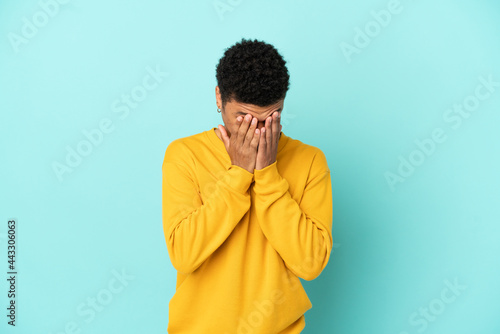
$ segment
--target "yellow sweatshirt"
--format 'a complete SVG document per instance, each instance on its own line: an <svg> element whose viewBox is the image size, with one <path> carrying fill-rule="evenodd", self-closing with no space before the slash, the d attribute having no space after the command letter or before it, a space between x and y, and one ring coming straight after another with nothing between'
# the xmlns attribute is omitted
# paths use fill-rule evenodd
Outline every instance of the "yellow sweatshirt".
<svg viewBox="0 0 500 334"><path fill-rule="evenodd" d="M298 277L309 281L317 277L327 265L333 244L332 233L332 197L330 172L324 153L319 149L287 136L282 132L278 143L277 162L253 173L232 164L223 142L213 129L172 141L167 147L163 161L162 206L163 228L170 260L177 271L176 291L169 303L169 321L167 330L169 334L251 334L300 333L305 326L304 314L312 305Z"/></svg>

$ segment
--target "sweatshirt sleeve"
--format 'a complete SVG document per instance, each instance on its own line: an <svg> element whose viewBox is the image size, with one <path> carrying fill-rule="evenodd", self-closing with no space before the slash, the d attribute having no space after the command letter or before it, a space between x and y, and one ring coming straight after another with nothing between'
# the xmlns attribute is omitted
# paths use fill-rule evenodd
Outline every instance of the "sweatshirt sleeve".
<svg viewBox="0 0 500 334"><path fill-rule="evenodd" d="M250 208L251 202L249 187L253 179L253 174L238 166L233 165L229 166L224 175L214 182L213 192L202 200L197 188L198 181L186 165L168 160L164 160L162 167L163 180L162 187L162 208L163 228L170 259L175 269L180 272L186 274L193 272L224 242L238 223Z"/></svg>
<svg viewBox="0 0 500 334"><path fill-rule="evenodd" d="M287 267L297 276L309 281L315 279L327 265L333 245L332 231L332 196L330 171L325 157L322 151L318 149L313 162L300 204L291 197L288 181L279 174L276 161L272 164L260 170L254 170L255 183L253 187L256 195L256 210L259 223L264 234L275 250L279 253Z"/></svg>

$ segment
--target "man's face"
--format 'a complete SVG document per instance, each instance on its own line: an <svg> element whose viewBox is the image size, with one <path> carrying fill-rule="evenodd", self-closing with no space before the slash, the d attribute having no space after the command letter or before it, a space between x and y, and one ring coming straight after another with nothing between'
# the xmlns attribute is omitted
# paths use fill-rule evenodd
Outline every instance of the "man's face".
<svg viewBox="0 0 500 334"><path fill-rule="evenodd" d="M256 106L256 105L240 103L233 100L229 102L227 102L221 112L226 131L228 132L228 136L230 137L232 133L237 133L238 127L236 120L238 116L245 117L246 113L258 119L257 128L260 130L265 127L265 121L267 117L272 116L273 112L278 112L280 114L283 109L284 103L284 98L276 103L268 106L262 107ZM219 106L223 106L219 98L220 95L218 94L217 102ZM218 86L216 91L218 92Z"/></svg>

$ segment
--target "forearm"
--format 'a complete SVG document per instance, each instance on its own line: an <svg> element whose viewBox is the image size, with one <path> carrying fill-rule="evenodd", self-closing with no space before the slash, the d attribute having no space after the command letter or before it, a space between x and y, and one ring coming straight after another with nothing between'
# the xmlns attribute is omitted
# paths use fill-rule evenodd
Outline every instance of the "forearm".
<svg viewBox="0 0 500 334"><path fill-rule="evenodd" d="M234 228L250 208L251 201L248 189L253 179L253 175L247 171L237 166L232 166L227 170L225 175L216 181L211 194L203 198L203 203L193 184L186 181L188 177L181 177L185 172L185 168L174 163L166 162L163 166L163 225L168 250L173 266L179 271L186 274L196 270L230 235Z"/></svg>
<svg viewBox="0 0 500 334"><path fill-rule="evenodd" d="M254 187L257 217L262 231L273 247L280 255L287 267L299 277L307 280L311 280L318 276L327 264L333 244L331 233L332 215L332 200L331 193L330 172L323 172L315 177L309 184L309 188L306 187L301 206L291 197L287 180L281 177L275 163L259 171L255 171L255 183Z"/></svg>

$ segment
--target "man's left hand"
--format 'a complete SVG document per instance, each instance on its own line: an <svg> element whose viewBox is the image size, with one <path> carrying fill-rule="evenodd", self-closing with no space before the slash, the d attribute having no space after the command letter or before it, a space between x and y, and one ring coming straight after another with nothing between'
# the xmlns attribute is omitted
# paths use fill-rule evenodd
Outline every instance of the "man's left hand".
<svg viewBox="0 0 500 334"><path fill-rule="evenodd" d="M280 113L275 111L272 115L266 118L265 125L265 129L264 133L261 128L261 130L259 143L257 153L255 169L258 170L262 169L270 165L276 161L277 152L280 135L282 127L280 123Z"/></svg>

